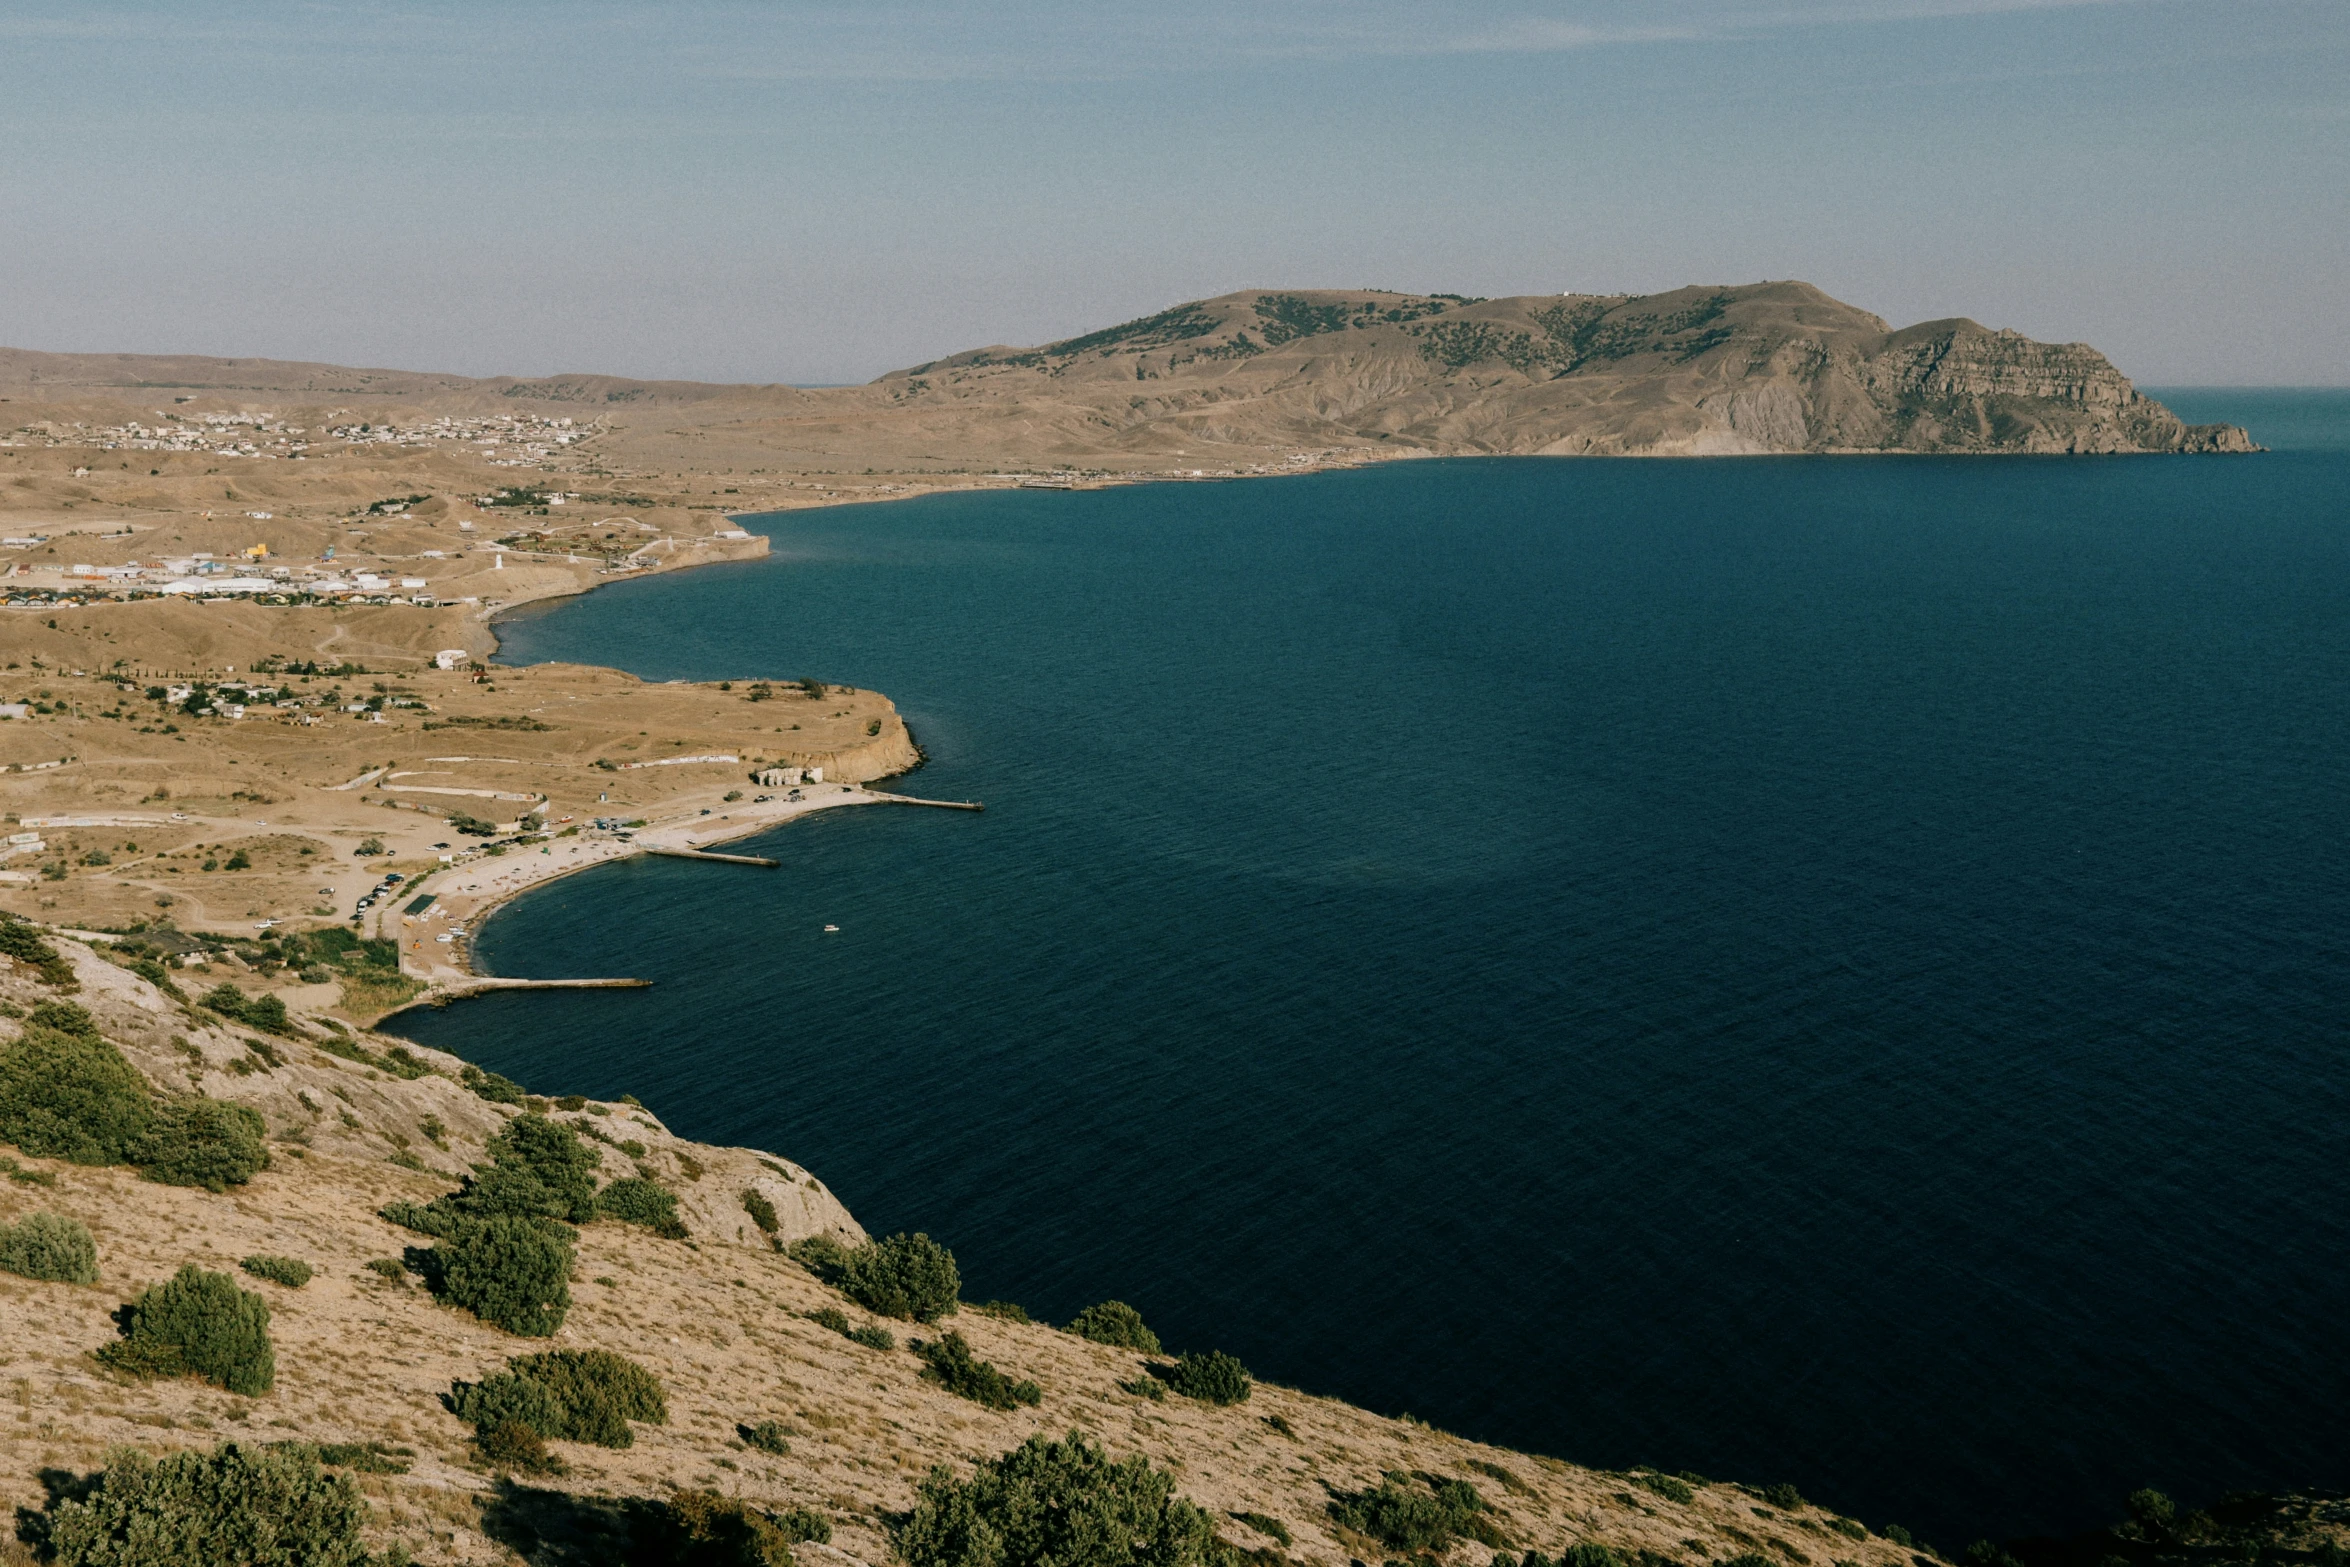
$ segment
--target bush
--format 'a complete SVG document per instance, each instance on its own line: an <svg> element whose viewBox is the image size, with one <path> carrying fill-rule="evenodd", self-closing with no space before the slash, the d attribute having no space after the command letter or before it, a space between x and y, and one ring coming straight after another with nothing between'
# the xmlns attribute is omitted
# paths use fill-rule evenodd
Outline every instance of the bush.
<svg viewBox="0 0 2350 1567"><path fill-rule="evenodd" d="M915 1505L892 1526L895 1551L908 1567L1027 1567L1048 1562L1064 1567L1201 1567L1213 1539L1211 1519L1174 1492L1173 1478L1138 1455L1116 1462L1074 1430L1063 1443L1036 1436L998 1459L979 1462L973 1477L961 1481L945 1466L934 1467L917 1489Z"/></svg>
<svg viewBox="0 0 2350 1567"><path fill-rule="evenodd" d="M205 1097L167 1103L155 1111L146 1132L130 1151L146 1178L165 1184L200 1187L217 1194L234 1185L241 1185L270 1164L264 1117L250 1108Z"/></svg>
<svg viewBox="0 0 2350 1567"><path fill-rule="evenodd" d="M1611 1548L1600 1544L1587 1542L1570 1547L1561 1558L1560 1567L1622 1567L1621 1560ZM1746 1567L1754 1567L1754 1562L1762 1559L1751 1557L1747 1560ZM1722 1567L1730 1567L1726 1561ZM1771 1567L1766 1561L1763 1567Z"/></svg>
<svg viewBox="0 0 2350 1567"><path fill-rule="evenodd" d="M847 1263L849 1252L830 1234L820 1234L802 1238L788 1246L785 1254L827 1284L837 1284Z"/></svg>
<svg viewBox="0 0 2350 1567"><path fill-rule="evenodd" d="M890 1351L897 1347L894 1337L888 1330L877 1325L866 1325L852 1328L846 1335L851 1341L875 1350Z"/></svg>
<svg viewBox="0 0 2350 1567"><path fill-rule="evenodd" d="M1168 1383L1177 1393L1215 1405L1226 1406L1246 1401L1251 1395L1252 1383L1249 1372L1237 1358L1220 1351L1183 1354L1167 1376Z"/></svg>
<svg viewBox="0 0 2350 1567"><path fill-rule="evenodd" d="M826 1519L809 1509L793 1507L767 1516L794 1543L810 1542L828 1545L832 1538L832 1527Z"/></svg>
<svg viewBox="0 0 2350 1567"><path fill-rule="evenodd" d="M492 1164L478 1168L462 1189L432 1205L477 1218L498 1215L553 1218L576 1223L588 1223L598 1212L594 1173L600 1161L571 1128L541 1115L526 1114L510 1121L487 1145Z"/></svg>
<svg viewBox="0 0 2350 1567"><path fill-rule="evenodd" d="M1232 1514L1235 1519L1260 1534L1275 1541L1285 1549L1293 1544L1292 1533L1281 1520L1261 1513L1250 1511L1239 1511Z"/></svg>
<svg viewBox="0 0 2350 1567"><path fill-rule="evenodd" d="M50 1559L64 1567L181 1567L218 1562L303 1564L307 1567L361 1567L368 1558L359 1535L367 1508L350 1477L322 1472L316 1460L298 1453L227 1444L208 1453L182 1450L157 1461L133 1449L114 1449L93 1487L56 1498L31 1525Z"/></svg>
<svg viewBox="0 0 2350 1567"><path fill-rule="evenodd" d="M1026 1325L1034 1320L1024 1307L1015 1302L995 1300L974 1304L971 1309L976 1313L1009 1322Z"/></svg>
<svg viewBox="0 0 2350 1567"><path fill-rule="evenodd" d="M1828 1526L1854 1540L1866 1540L1869 1532L1865 1525L1854 1519L1838 1517L1828 1519Z"/></svg>
<svg viewBox="0 0 2350 1567"><path fill-rule="evenodd" d="M779 1216L772 1202L755 1190L745 1190L742 1196L742 1203L745 1211L763 1234L772 1236L779 1232Z"/></svg>
<svg viewBox="0 0 2350 1567"><path fill-rule="evenodd" d="M456 1384L449 1405L458 1418L484 1431L509 1422L523 1425L547 1439L581 1441L615 1449L633 1445L632 1420L665 1425L668 1411L663 1391L651 1372L607 1350L550 1352L511 1359L506 1370L478 1384Z"/></svg>
<svg viewBox="0 0 2350 1567"><path fill-rule="evenodd" d="M231 1020L268 1032L284 1035L293 1033L293 1025L282 999L275 995L248 997L232 983L224 982L202 995L201 1005Z"/></svg>
<svg viewBox="0 0 2350 1567"><path fill-rule="evenodd" d="M1147 1327L1138 1311L1123 1301L1109 1300L1087 1308L1068 1324L1067 1331L1083 1339L1149 1354L1160 1354L1162 1346L1158 1336Z"/></svg>
<svg viewBox="0 0 2350 1567"><path fill-rule="evenodd" d="M787 1455L790 1449L785 1429L779 1421L765 1420L754 1424L737 1425L737 1434L749 1448L775 1456Z"/></svg>
<svg viewBox="0 0 2350 1567"><path fill-rule="evenodd" d="M598 1213L650 1229L665 1239L686 1239L689 1232L677 1215L677 1197L656 1180L643 1177L629 1177L612 1182L597 1196Z"/></svg>
<svg viewBox="0 0 2350 1567"><path fill-rule="evenodd" d="M60 989L70 991L78 988L72 965L41 937L33 926L11 915L0 913L0 954L34 968L46 983Z"/></svg>
<svg viewBox="0 0 2350 1567"><path fill-rule="evenodd" d="M436 1294L493 1325L520 1336L550 1337L560 1326L570 1306L568 1285L573 1250L565 1233L542 1220L501 1215L463 1220L431 1250L437 1271Z"/></svg>
<svg viewBox="0 0 2350 1567"><path fill-rule="evenodd" d="M1402 1551L1443 1553L1456 1539L1467 1537L1499 1549L1508 1543L1485 1515L1485 1504L1475 1488L1466 1481L1429 1479L1422 1483L1401 1472L1389 1471L1375 1489L1337 1496L1329 1505L1332 1516L1340 1524Z"/></svg>
<svg viewBox="0 0 2350 1567"><path fill-rule="evenodd" d="M72 1218L36 1211L13 1226L0 1225L0 1270L41 1281L91 1285L98 1279L94 1241L86 1226Z"/></svg>
<svg viewBox="0 0 2350 1567"><path fill-rule="evenodd" d="M916 1353L925 1361L924 1378L938 1383L948 1391L993 1409L1006 1410L1023 1405L1036 1405L1041 1399L1041 1388L1032 1381L1017 1381L1007 1378L988 1362L976 1360L962 1334L951 1332L941 1339L916 1346Z"/></svg>
<svg viewBox="0 0 2350 1567"><path fill-rule="evenodd" d="M631 1507L632 1560L655 1567L793 1567L792 1537L775 1517L741 1500L708 1490L681 1490L664 1502L638 1502Z"/></svg>
<svg viewBox="0 0 2350 1567"><path fill-rule="evenodd" d="M1695 1493L1689 1485L1669 1475L1653 1471L1645 1471L1632 1475L1633 1481L1669 1502L1685 1504L1693 1500Z"/></svg>
<svg viewBox="0 0 2350 1567"><path fill-rule="evenodd" d="M1791 1511L1805 1506L1804 1499L1796 1486L1790 1483L1782 1483L1763 1488L1761 1496L1774 1507Z"/></svg>
<svg viewBox="0 0 2350 1567"><path fill-rule="evenodd" d="M50 1000L44 1000L35 1004L25 1017L29 1025L92 1040L101 1037L94 1018L85 1008L75 1003Z"/></svg>
<svg viewBox="0 0 2350 1567"><path fill-rule="evenodd" d="M531 1474L549 1475L563 1473L567 1467L560 1458L550 1452L537 1431L517 1421L508 1420L476 1430L475 1445L484 1461L496 1467L518 1469Z"/></svg>
<svg viewBox="0 0 2350 1567"><path fill-rule="evenodd" d="M145 1081L111 1044L95 1035L33 1025L0 1051L0 1141L11 1142L29 1156L62 1159L87 1166L126 1163L147 1129L153 1113Z"/></svg>
<svg viewBox="0 0 2350 1567"><path fill-rule="evenodd" d="M261 1254L245 1257L240 1262L240 1268L251 1274L289 1288L301 1288L310 1280L314 1271L309 1264L300 1260L281 1256Z"/></svg>
<svg viewBox="0 0 2350 1567"><path fill-rule="evenodd" d="M808 1314L809 1319L863 1346L884 1351L895 1350L895 1340L889 1331L876 1325L859 1326L854 1324L842 1313L836 1309L827 1307Z"/></svg>
<svg viewBox="0 0 2350 1567"><path fill-rule="evenodd" d="M149 1288L118 1313L123 1340L100 1351L101 1360L137 1375L193 1374L242 1396L259 1396L274 1386L274 1354L269 1335L269 1307L260 1295L241 1290L228 1275L206 1271L191 1263L184 1265L170 1281Z"/></svg>
<svg viewBox="0 0 2350 1567"><path fill-rule="evenodd" d="M899 1234L849 1251L842 1264L837 1286L851 1298L877 1314L928 1323L954 1311L961 1281L952 1253L923 1234Z"/></svg>
<svg viewBox="0 0 2350 1567"><path fill-rule="evenodd" d="M467 1063L461 1067L459 1079L461 1084L479 1097L490 1102L521 1107L526 1097L521 1086L511 1079Z"/></svg>

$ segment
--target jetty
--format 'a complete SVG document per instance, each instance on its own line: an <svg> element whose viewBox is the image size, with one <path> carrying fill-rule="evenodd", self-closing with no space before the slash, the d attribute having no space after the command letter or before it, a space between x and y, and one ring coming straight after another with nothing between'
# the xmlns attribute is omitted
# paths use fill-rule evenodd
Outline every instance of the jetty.
<svg viewBox="0 0 2350 1567"><path fill-rule="evenodd" d="M472 976L436 983L409 1005L427 1004L503 990L624 989L649 988L653 982L642 978L602 978L542 979Z"/></svg>
<svg viewBox="0 0 2350 1567"><path fill-rule="evenodd" d="M746 865L764 868L778 868L781 861L771 858L669 846L643 845L643 852L653 855Z"/></svg>
<svg viewBox="0 0 2350 1567"><path fill-rule="evenodd" d="M882 791L869 791L874 800L884 803L900 803L909 805L977 812L984 810L984 804L976 802L955 802L898 795Z"/></svg>

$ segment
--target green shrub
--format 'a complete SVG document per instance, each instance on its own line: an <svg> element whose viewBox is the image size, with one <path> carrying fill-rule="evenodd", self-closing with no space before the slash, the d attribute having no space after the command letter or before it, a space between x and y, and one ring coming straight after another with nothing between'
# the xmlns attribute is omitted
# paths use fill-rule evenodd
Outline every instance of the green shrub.
<svg viewBox="0 0 2350 1567"><path fill-rule="evenodd" d="M1748 1551L1731 1557L1720 1563L1718 1567L1780 1567L1771 1558L1759 1552Z"/></svg>
<svg viewBox="0 0 2350 1567"><path fill-rule="evenodd" d="M1792 1511L1806 1505L1797 1487L1790 1483L1782 1483L1763 1488L1760 1495L1775 1508Z"/></svg>
<svg viewBox="0 0 2350 1567"><path fill-rule="evenodd" d="M1912 1533L1904 1527L1897 1524L1886 1524L1879 1532L1887 1539L1906 1548L1915 1548L1917 1543Z"/></svg>
<svg viewBox="0 0 2350 1567"><path fill-rule="evenodd" d="M1865 1540L1869 1533L1865 1525L1854 1519L1838 1517L1828 1519L1828 1526L1854 1540Z"/></svg>
<svg viewBox="0 0 2350 1567"><path fill-rule="evenodd" d="M489 1102L517 1106L522 1105L525 1097L524 1089L513 1080L468 1063L461 1067L459 1079L461 1084L479 1097Z"/></svg>
<svg viewBox="0 0 2350 1567"><path fill-rule="evenodd" d="M880 1315L928 1323L954 1311L961 1281L952 1253L923 1233L900 1234L850 1250L842 1264L837 1286L853 1300Z"/></svg>
<svg viewBox="0 0 2350 1567"><path fill-rule="evenodd" d="M495 1467L518 1469L531 1474L549 1475L564 1473L567 1467L561 1459L550 1452L538 1432L519 1421L506 1420L476 1430L475 1445L484 1461Z"/></svg>
<svg viewBox="0 0 2350 1567"><path fill-rule="evenodd" d="M976 1360L961 1333L949 1332L943 1338L916 1346L916 1353L925 1361L924 1379L934 1381L955 1394L994 1409L1006 1410L1023 1405L1036 1405L1041 1399L1041 1389L1032 1381L1017 1381L1007 1378L988 1362Z"/></svg>
<svg viewBox="0 0 2350 1567"><path fill-rule="evenodd" d="M792 1543L810 1542L824 1544L830 1543L833 1531L829 1521L808 1508L794 1507L767 1515Z"/></svg>
<svg viewBox="0 0 2350 1567"><path fill-rule="evenodd" d="M677 1215L677 1197L656 1180L643 1177L628 1177L610 1183L597 1197L599 1214L644 1227L665 1238L686 1239L688 1231Z"/></svg>
<svg viewBox="0 0 2350 1567"><path fill-rule="evenodd" d="M632 1560L650 1567L793 1567L792 1538L775 1517L741 1500L709 1490L693 1489L678 1491L664 1502L642 1501L631 1506Z"/></svg>
<svg viewBox="0 0 2350 1567"><path fill-rule="evenodd" d="M1281 1520L1261 1513L1250 1511L1239 1511L1232 1514L1235 1519L1263 1536L1273 1539L1281 1546L1286 1548L1294 1544L1291 1532Z"/></svg>
<svg viewBox="0 0 2350 1567"><path fill-rule="evenodd" d="M79 988L71 963L41 937L34 927L12 915L0 913L0 954L33 967L47 984L69 992Z"/></svg>
<svg viewBox="0 0 2350 1567"><path fill-rule="evenodd" d="M90 1231L78 1220L36 1210L13 1226L0 1225L0 1270L41 1281L91 1285L97 1281L96 1252Z"/></svg>
<svg viewBox="0 0 2350 1567"><path fill-rule="evenodd" d="M1487 1516L1484 1502L1471 1483L1413 1476L1389 1470L1377 1488L1338 1496L1329 1504L1332 1517L1342 1525L1402 1551L1442 1553L1463 1536L1498 1549L1508 1544Z"/></svg>
<svg viewBox="0 0 2350 1567"><path fill-rule="evenodd" d="M35 1004L25 1017L29 1025L92 1040L101 1037L94 1018L85 1008L75 1003L52 1000L44 1000Z"/></svg>
<svg viewBox="0 0 2350 1567"><path fill-rule="evenodd" d="M149 1288L119 1313L123 1340L100 1351L101 1360L137 1375L193 1374L235 1393L256 1397L274 1386L274 1354L269 1335L270 1310L262 1296L241 1290L228 1275L206 1271L191 1263L184 1265L170 1281Z"/></svg>
<svg viewBox="0 0 2350 1567"><path fill-rule="evenodd" d="M1132 1379L1121 1381L1115 1384L1120 1391L1156 1402L1164 1402L1167 1396L1166 1387L1157 1377L1146 1374Z"/></svg>
<svg viewBox="0 0 2350 1567"><path fill-rule="evenodd" d="M436 1266L436 1294L493 1325L520 1336L551 1337L568 1312L572 1248L565 1233L544 1221L498 1214L489 1218L463 1220L431 1250Z"/></svg>
<svg viewBox="0 0 2350 1567"><path fill-rule="evenodd" d="M1689 1485L1669 1475L1653 1471L1642 1471L1631 1476L1633 1481L1669 1502L1685 1504L1693 1500L1695 1493Z"/></svg>
<svg viewBox="0 0 2350 1567"><path fill-rule="evenodd" d="M895 1340L888 1330L875 1325L860 1326L853 1323L837 1309L827 1307L808 1314L809 1319L863 1346L884 1351L895 1350Z"/></svg>
<svg viewBox="0 0 2350 1567"><path fill-rule="evenodd" d="M741 1197L744 1209L762 1233L772 1237L780 1230L779 1216L772 1202L755 1190L745 1190Z"/></svg>
<svg viewBox="0 0 2350 1567"><path fill-rule="evenodd" d="M1123 1301L1109 1300L1087 1308L1068 1324L1067 1332L1091 1341L1151 1354L1161 1353L1159 1337L1147 1327L1138 1311Z"/></svg>
<svg viewBox="0 0 2350 1567"><path fill-rule="evenodd" d="M1621 1560L1611 1548L1600 1544L1587 1542L1572 1546L1562 1555L1560 1567L1622 1567Z"/></svg>
<svg viewBox="0 0 2350 1567"><path fill-rule="evenodd" d="M2021 1567L2020 1560L1990 1539L1979 1539L1968 1546L1962 1559L1966 1567Z"/></svg>
<svg viewBox="0 0 2350 1567"><path fill-rule="evenodd" d="M790 1243L785 1254L827 1284L837 1284L846 1265L850 1253L830 1234L818 1234Z"/></svg>
<svg viewBox="0 0 2350 1567"><path fill-rule="evenodd" d="M265 1119L249 1107L206 1098L167 1102L156 1109L144 1135L132 1148L132 1162L139 1165L145 1178L165 1184L201 1187L216 1194L249 1181L252 1175L269 1167Z"/></svg>
<svg viewBox="0 0 2350 1567"><path fill-rule="evenodd" d="M383 1205L377 1212L377 1216L393 1224L436 1238L444 1238L454 1234L462 1221L457 1215L445 1209L404 1200L394 1200Z"/></svg>
<svg viewBox="0 0 2350 1567"><path fill-rule="evenodd" d="M302 1288L315 1272L308 1263L300 1260L276 1255L259 1254L242 1258L239 1267L251 1274L289 1288Z"/></svg>
<svg viewBox="0 0 2350 1567"><path fill-rule="evenodd" d="M0 1141L12 1142L27 1155L90 1165L124 1164L147 1130L153 1113L146 1082L110 1043L93 1035L29 1025L19 1038L0 1049Z"/></svg>
<svg viewBox="0 0 2350 1567"><path fill-rule="evenodd" d="M1167 1380L1175 1392L1212 1404L1226 1406L1246 1401L1251 1396L1252 1384L1249 1372L1237 1358L1220 1351L1183 1354L1169 1373Z"/></svg>
<svg viewBox="0 0 2350 1567"><path fill-rule="evenodd" d="M456 1384L449 1405L458 1418L483 1430L509 1422L525 1425L546 1439L580 1441L621 1449L634 1443L629 1421L666 1424L667 1401L658 1381L642 1367L606 1350L550 1352L510 1359L507 1370L476 1384Z"/></svg>
<svg viewBox="0 0 2350 1567"><path fill-rule="evenodd" d="M205 1563L301 1564L305 1567L361 1567L368 1557L359 1537L367 1506L349 1476L324 1474L315 1460L295 1452L228 1444L207 1453L181 1450L157 1461L131 1448L113 1450L95 1485L60 1494L32 1524L49 1559L63 1567L192 1567Z"/></svg>
<svg viewBox="0 0 2350 1567"><path fill-rule="evenodd" d="M202 995L201 1003L204 1007L234 1021L269 1032L284 1035L293 1033L293 1026L283 1000L274 994L248 997L232 983L224 982Z"/></svg>
<svg viewBox="0 0 2350 1567"><path fill-rule="evenodd" d="M1030 1324L1033 1320L1025 1308L1015 1302L993 1300L971 1306L974 1312L1000 1320L1021 1324Z"/></svg>
<svg viewBox="0 0 2350 1567"><path fill-rule="evenodd" d="M1138 1455L1114 1463L1081 1433L1073 1431L1063 1443L1036 1436L998 1459L981 1461L968 1480L941 1464L918 1486L914 1507L892 1525L895 1552L908 1567L1032 1567L1047 1562L1062 1567L1201 1567L1214 1536L1208 1515L1174 1493L1174 1479Z"/></svg>
<svg viewBox="0 0 2350 1567"><path fill-rule="evenodd" d="M780 1422L770 1419L751 1424L738 1425L737 1434L749 1448L775 1456L786 1456L790 1450L785 1428Z"/></svg>

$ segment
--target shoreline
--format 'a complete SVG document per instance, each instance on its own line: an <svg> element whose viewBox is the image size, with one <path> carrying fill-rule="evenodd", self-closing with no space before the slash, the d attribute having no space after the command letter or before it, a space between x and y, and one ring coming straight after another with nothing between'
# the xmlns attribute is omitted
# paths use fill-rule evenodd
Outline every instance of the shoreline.
<svg viewBox="0 0 2350 1567"><path fill-rule="evenodd" d="M738 840L820 811L850 807L900 804L976 810L963 802L918 800L858 784L803 786L820 794L748 805L718 816L697 814L653 822L623 838L611 834L539 844L536 856L525 848L456 864L414 879L371 923L375 936L400 942L400 974L425 983L427 989L367 1022L369 1028L414 1007L444 1004L476 990L553 984L490 974L471 956L479 923L527 892L600 866ZM719 863L730 875L757 868ZM435 961L436 948L449 947L452 958ZM426 907L409 912L418 896L432 899ZM438 937L463 929L458 940L443 942ZM482 985L482 981L508 980L507 985Z"/></svg>

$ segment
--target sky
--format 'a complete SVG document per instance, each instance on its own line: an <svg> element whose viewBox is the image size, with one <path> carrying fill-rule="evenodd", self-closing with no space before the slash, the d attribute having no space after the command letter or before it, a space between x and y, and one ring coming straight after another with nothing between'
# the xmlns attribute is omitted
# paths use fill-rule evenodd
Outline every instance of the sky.
<svg viewBox="0 0 2350 1567"><path fill-rule="evenodd" d="M2340 0L1023 0L951 5L872 0L418 3L56 5L0 0L0 344L47 350L255 355L479 374L585 372L727 381L845 383L984 343L1039 343L1239 287L1370 287L1469 294L1647 291L1798 277L1899 324L1954 315L2101 349L2141 384L2350 384L2350 3Z"/></svg>

